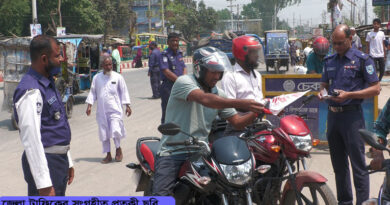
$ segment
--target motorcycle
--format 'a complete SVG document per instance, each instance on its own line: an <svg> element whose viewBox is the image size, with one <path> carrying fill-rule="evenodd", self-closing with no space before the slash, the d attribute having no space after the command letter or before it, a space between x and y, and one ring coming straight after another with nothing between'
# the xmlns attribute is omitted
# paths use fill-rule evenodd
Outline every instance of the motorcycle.
<svg viewBox="0 0 390 205"><path fill-rule="evenodd" d="M385 205L390 204L390 161L389 159L382 161L382 170L374 171L369 172L368 174L372 174L378 172L384 172L386 173L384 181L382 185L381 186L378 196L378 198L371 198L361 204L364 205ZM390 153L390 150L383 145L377 142L377 137L375 133L369 131L364 129L359 129L361 130L358 130L361 136L366 143L372 147L378 150L386 151ZM367 168L369 171L371 169L369 165L368 164Z"/></svg>
<svg viewBox="0 0 390 205"><path fill-rule="evenodd" d="M290 114L280 118L280 127L273 126L271 122L267 121L263 121L259 117L260 123L255 123L252 132L243 137L248 138L248 144L255 156L256 161L258 165L268 166L269 171L264 173L258 172L256 178L253 188L253 193L254 201L258 204L285 204L310 204L338 204L329 187L326 185L327 179L318 173L307 170L305 158L310 157L310 151L313 145L317 145L320 141L313 138L309 129L303 118L307 118L306 114L300 114L300 109L311 101L316 96L312 95L305 99L296 114ZM286 181L282 191L282 181ZM300 170L300 162L301 162L303 170ZM260 131L256 128L260 125ZM268 112L264 112L267 114L273 114ZM317 196L317 192L322 200ZM308 187L308 191L304 190Z"/></svg>
<svg viewBox="0 0 390 205"><path fill-rule="evenodd" d="M310 157L310 150L319 143L319 140L313 138L309 129L303 118L309 119L306 114L299 114L301 108L310 102L316 96L312 95L304 100L296 115L290 114L280 118L280 127L275 127L269 120L262 120L263 116L259 116L258 121L240 136L246 140L255 158L257 166L254 178L257 179L252 187L253 191L252 193L253 201L258 204L281 204L286 205L295 204L296 201L298 205L307 204L326 204L328 205L337 204L336 198L326 183L327 179L317 172L308 171L305 159ZM294 99L290 99L290 104L302 96L296 95ZM264 113L269 115L274 113L267 109L264 109ZM284 180L287 180L283 188L282 185ZM303 169L300 168L300 161Z"/></svg>
<svg viewBox="0 0 390 205"><path fill-rule="evenodd" d="M167 146L174 146L183 145L185 146L174 150L175 151L184 150L193 151L188 159L181 167L176 185L173 194L177 204L221 204L225 205L232 204L252 204L251 191L252 176L255 166L254 156L250 151L248 146L245 141L236 136L228 136L216 139L211 146L206 142L198 140L190 135L185 133L176 125L172 123L167 123L159 126L158 130L165 135L175 135L180 132L190 137L186 140L181 142L167 142ZM136 151L139 164L129 163L128 167L142 173L136 191L144 191L144 195L150 195L153 182L153 175L155 170L154 163L159 143L159 138L149 137L145 138L140 138L137 142Z"/></svg>

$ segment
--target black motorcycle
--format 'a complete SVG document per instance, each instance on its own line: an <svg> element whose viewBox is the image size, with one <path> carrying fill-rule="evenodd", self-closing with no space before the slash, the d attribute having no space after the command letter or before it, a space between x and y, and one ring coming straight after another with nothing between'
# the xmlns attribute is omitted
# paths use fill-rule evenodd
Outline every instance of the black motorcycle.
<svg viewBox="0 0 390 205"><path fill-rule="evenodd" d="M229 136L217 138L211 145L203 141L198 140L192 136L180 130L180 127L172 123L167 123L159 126L158 130L165 135L175 135L181 132L188 136L187 140L180 142L167 142L167 146L174 146L183 145L185 146L172 151L181 151L186 150L192 153L189 158L181 167L176 185L173 194L177 204L221 204L225 205L232 204L236 205L241 204L252 205L251 190L252 177L255 166L254 156L249 149L246 141L236 136ZM153 182L154 166L157 150L159 146L159 138L152 137L138 139L136 149L139 164L131 163L127 165L130 168L142 173L137 187L136 191L144 191L144 195L150 195Z"/></svg>
<svg viewBox="0 0 390 205"><path fill-rule="evenodd" d="M373 198L368 200L362 203L364 204L361 205L386 205L390 204L390 159L388 159L383 161L382 166L382 170L368 172L371 174L378 172L384 172L386 173L384 181L382 185L381 186L378 196L378 198ZM364 129L360 129L359 132L362 137L367 144L378 150L387 151L390 153L390 150L383 145L377 142L377 135L374 133ZM371 170L370 166L366 166L368 170Z"/></svg>

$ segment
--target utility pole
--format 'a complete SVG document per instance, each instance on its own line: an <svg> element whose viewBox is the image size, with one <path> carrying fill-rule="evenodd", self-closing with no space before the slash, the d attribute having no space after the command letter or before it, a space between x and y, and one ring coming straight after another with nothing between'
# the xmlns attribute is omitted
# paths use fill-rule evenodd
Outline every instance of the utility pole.
<svg viewBox="0 0 390 205"><path fill-rule="evenodd" d="M295 30L295 13L293 13L293 27Z"/></svg>
<svg viewBox="0 0 390 205"><path fill-rule="evenodd" d="M302 27L302 21L301 16L300 14L300 19L299 23Z"/></svg>
<svg viewBox="0 0 390 205"><path fill-rule="evenodd" d="M32 0L32 16L33 14L32 18L32 22L33 24L37 24L38 22L37 13L36 0Z"/></svg>
<svg viewBox="0 0 390 205"><path fill-rule="evenodd" d="M274 8L273 23L273 30L276 30L277 18L276 10L276 6L277 6L275 2Z"/></svg>
<svg viewBox="0 0 390 205"><path fill-rule="evenodd" d="M234 30L233 17L233 6L234 8L233 3L234 0L226 0L230 2L230 6L227 7L230 7L231 13L231 30L233 31Z"/></svg>
<svg viewBox="0 0 390 205"><path fill-rule="evenodd" d="M165 19L164 8L164 0L161 0L162 15L162 34L165 34L165 22L164 17Z"/></svg>
<svg viewBox="0 0 390 205"><path fill-rule="evenodd" d="M365 0L365 25L369 24L368 23L368 19L367 8L367 0Z"/></svg>
<svg viewBox="0 0 390 205"><path fill-rule="evenodd" d="M59 22L59 27L62 27L62 22L61 7L61 2L63 1L59 0L58 1L58 8Z"/></svg>
<svg viewBox="0 0 390 205"><path fill-rule="evenodd" d="M151 32L151 0L148 0L148 28L150 34Z"/></svg>
<svg viewBox="0 0 390 205"><path fill-rule="evenodd" d="M237 6L237 26L236 30L238 31L242 29L239 28L239 22L240 18L239 7L240 7L238 3Z"/></svg>

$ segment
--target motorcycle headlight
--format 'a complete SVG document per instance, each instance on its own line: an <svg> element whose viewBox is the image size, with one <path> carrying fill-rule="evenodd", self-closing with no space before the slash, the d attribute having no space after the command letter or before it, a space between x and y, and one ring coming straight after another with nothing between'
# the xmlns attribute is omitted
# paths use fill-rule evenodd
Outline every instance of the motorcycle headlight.
<svg viewBox="0 0 390 205"><path fill-rule="evenodd" d="M220 164L221 168L227 179L230 183L238 185L243 185L248 182L251 178L252 162L250 158L248 161L242 164L238 165L228 165Z"/></svg>
<svg viewBox="0 0 390 205"><path fill-rule="evenodd" d="M311 150L312 148L312 139L310 134L309 134L305 136L301 136L289 135L297 149L303 151L307 152Z"/></svg>

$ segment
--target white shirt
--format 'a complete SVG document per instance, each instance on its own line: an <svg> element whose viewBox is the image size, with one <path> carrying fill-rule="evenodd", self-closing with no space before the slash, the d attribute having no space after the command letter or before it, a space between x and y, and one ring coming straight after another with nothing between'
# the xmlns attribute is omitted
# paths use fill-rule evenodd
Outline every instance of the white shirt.
<svg viewBox="0 0 390 205"><path fill-rule="evenodd" d="M382 30L377 32L372 31L367 34L366 41L370 43L370 51L369 49L370 55L371 57L376 58L384 57L384 52L383 41L385 40L385 36Z"/></svg>
<svg viewBox="0 0 390 205"><path fill-rule="evenodd" d="M86 103L93 105L96 100L98 102L96 114L96 119L99 126L99 137L101 141L105 141L111 138L125 138L125 131L122 118L123 114L123 109L121 105L130 104L130 98L125 81L122 76L116 72L112 71L110 75L106 75L102 72L98 73L93 79L90 91L88 96L86 100Z"/></svg>
<svg viewBox="0 0 390 205"><path fill-rule="evenodd" d="M221 82L221 86L228 98L233 99L252 99L259 102L263 99L262 86L262 80L261 76L259 72L253 69L254 72L247 73L237 62L233 67L234 70L225 72L223 78ZM255 78L254 73L256 76Z"/></svg>
<svg viewBox="0 0 390 205"><path fill-rule="evenodd" d="M303 51L305 56L308 57L308 56L313 49L314 48L308 47L306 47Z"/></svg>
<svg viewBox="0 0 390 205"><path fill-rule="evenodd" d="M31 172L35 182L37 189L45 188L52 186L52 182L50 176L47 160L45 156L44 148L41 139L40 126L41 128L41 117L42 107L38 107L37 104L43 105L42 97L40 92L37 88L32 90L28 90L15 104L15 107L18 114L18 118L19 120L18 125L19 127L21 140L27 157ZM68 153L69 168L73 166L69 150Z"/></svg>

